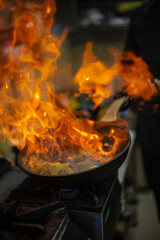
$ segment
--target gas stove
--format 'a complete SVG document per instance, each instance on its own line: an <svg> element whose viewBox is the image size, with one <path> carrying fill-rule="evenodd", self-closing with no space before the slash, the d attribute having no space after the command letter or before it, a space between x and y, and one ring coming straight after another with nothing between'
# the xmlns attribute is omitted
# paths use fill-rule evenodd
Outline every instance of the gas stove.
<svg viewBox="0 0 160 240"><path fill-rule="evenodd" d="M6 199L1 208L0 219L0 234L4 240L30 240L34 239L41 240L91 240L112 240L116 223L120 214L121 207L120 202L121 188L116 174L110 178L102 182L91 185L88 187L81 187L73 189L61 189L33 182L33 179L27 178L16 188L12 191Z"/></svg>

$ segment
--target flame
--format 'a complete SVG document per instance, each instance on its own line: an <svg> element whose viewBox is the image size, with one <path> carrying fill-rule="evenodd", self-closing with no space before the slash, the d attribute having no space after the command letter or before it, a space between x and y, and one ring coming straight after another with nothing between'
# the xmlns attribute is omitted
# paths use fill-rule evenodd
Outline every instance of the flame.
<svg viewBox="0 0 160 240"><path fill-rule="evenodd" d="M30 161L29 156L35 156L51 163L63 163L64 159L70 161L75 159L74 151L84 150L86 156L96 161L105 162L113 158L122 142L123 144L129 138L122 130L114 128L108 130L106 138L106 132L102 132L96 129L94 121L77 119L67 104L63 104L63 95L56 93L54 85L54 77L58 66L57 62L60 56L60 52L61 46L68 31L64 31L60 37L51 34L51 28L54 22L54 15L56 11L56 5L54 0L45 0L41 3L33 2L27 2L18 0L13 8L13 32L11 44L4 49L4 56L1 56L0 67L0 135L4 136L9 139L11 143L21 149L25 154L23 161L33 167L34 163ZM139 83L137 83L139 78L144 83L143 92L147 89L154 88L151 84L144 82L145 78L151 79L151 74L139 75L146 66L141 60L141 67L138 72L139 61L134 55L128 55L135 59L135 65L131 66L125 68L120 61L115 63L112 67L108 67L95 57L92 52L93 43L87 43L87 47L85 52L81 69L77 73L73 81L79 85L80 92L89 94L89 97L93 98L96 107L106 98L113 94L112 81L116 75L121 76L125 81L128 93L130 94L134 84L135 89ZM137 72L135 74L130 74L134 69L136 65ZM133 85L128 81L133 76ZM134 92L135 96L139 96L136 89Z"/></svg>
<svg viewBox="0 0 160 240"><path fill-rule="evenodd" d="M141 57L136 56L131 52L125 52L122 56L120 60L121 62L119 65L119 74L125 81L124 86L127 90L128 95L132 96L135 98L141 98L145 100L150 100L153 96L158 94L158 92L155 86L152 82L153 76L149 70L147 65L143 60Z"/></svg>
<svg viewBox="0 0 160 240"><path fill-rule="evenodd" d="M49 29L52 25L53 19L53 15L48 9L54 13L56 12L55 2L46 0L43 5L32 4L26 5L18 0L16 8L14 22L13 39L11 44L9 47L8 59L2 62L0 69L1 80L0 89L0 96L1 100L0 107L1 116L0 123L2 127L0 131L2 135L6 136L12 143L22 149L30 138L33 140L34 136L38 137L44 132L46 132L49 125L54 128L56 127L61 116L56 114L56 106L54 102L54 87L49 78L53 75L57 68L57 60L60 55L60 48L62 43L62 39L59 39L49 33Z"/></svg>
<svg viewBox="0 0 160 240"><path fill-rule="evenodd" d="M74 83L79 85L79 90L81 93L85 93L89 94L89 97L93 99L93 101L95 104L95 108L106 98L107 98L111 95L112 91L112 87L113 86L109 85L113 79L116 73L116 68L112 67L112 69L111 69L106 66L100 61L96 59L92 52L93 43L89 42L86 45L86 49L83 56L83 61L82 65L80 69L75 76L74 81Z"/></svg>
<svg viewBox="0 0 160 240"><path fill-rule="evenodd" d="M86 49L83 56L83 62L81 67L75 76L74 80L75 84L79 84L79 92L89 94L89 97L93 98L93 101L95 104L94 108L96 108L102 101L115 93L113 90L112 85L114 79L117 78L121 83L119 88L119 92L126 88L127 94L135 98L142 98L145 100L150 100L153 95L157 95L157 90L155 86L152 82L153 77L149 70L147 65L142 58L135 55L131 52L127 52L123 53L121 57L116 61L114 63L111 67L105 65L93 55L92 50L93 44L89 42L86 45Z"/></svg>
<svg viewBox="0 0 160 240"><path fill-rule="evenodd" d="M53 163L57 162L61 163L64 159L74 159L74 155L68 154L68 151L73 151L81 149L86 152L87 156L91 156L93 159L97 160L93 153L98 154L99 161L104 162L115 153L120 141L115 137L113 148L106 151L103 145L103 140L104 136L94 129L94 122L88 120L84 121L76 118L69 107L63 103L61 94L56 93L54 87L54 75L57 69L57 61L60 56L60 48L66 36L66 30L59 38L51 33L51 29L54 20L53 16L56 10L56 6L54 0L45 0L43 4L33 3L25 3L22 1L17 1L14 8L13 21L13 38L10 45L5 49L6 59L1 58L0 73L1 78L0 81L0 134L9 139L12 144L25 152L25 156L22 160L32 167L33 165L32 161L28 161L28 156L36 155L44 160ZM90 62L94 59L93 68L95 65L95 74L101 75L101 85L106 79L105 75L106 67L100 61L96 62L95 57L91 57ZM98 98L101 94L105 97L108 97L108 90L105 90L105 86L99 86L95 93L90 92L91 96ZM89 68L89 74L86 75L85 80L89 85L96 84L95 79L92 79L92 69ZM110 136L114 134L112 131L107 134ZM91 50L92 44L88 44ZM85 67L88 64L86 59ZM112 77L108 77L109 82ZM96 63L98 63L98 67L96 67Z"/></svg>

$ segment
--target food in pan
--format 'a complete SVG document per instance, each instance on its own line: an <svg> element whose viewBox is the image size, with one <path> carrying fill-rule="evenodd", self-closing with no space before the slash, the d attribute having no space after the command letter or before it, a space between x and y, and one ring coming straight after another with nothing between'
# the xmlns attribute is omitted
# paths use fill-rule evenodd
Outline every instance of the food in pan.
<svg viewBox="0 0 160 240"><path fill-rule="evenodd" d="M98 166L102 163L101 162L97 160L93 159L90 158L88 154L89 153L86 153L86 157L84 151L80 153L80 151L75 151L77 152L72 153L72 158L68 158L66 162L53 162L44 160L38 155L31 155L27 160L26 164L23 164L23 168L26 170L35 174L47 176L57 175L66 175L83 171L96 168ZM73 160L73 156L74 154L74 158Z"/></svg>
<svg viewBox="0 0 160 240"><path fill-rule="evenodd" d="M69 167L69 163L59 163L57 162L53 163L49 162L45 162L42 160L37 157L39 156L34 155L30 157L30 163L32 167L32 171L37 174L50 176L51 175L65 175L73 173L73 170Z"/></svg>

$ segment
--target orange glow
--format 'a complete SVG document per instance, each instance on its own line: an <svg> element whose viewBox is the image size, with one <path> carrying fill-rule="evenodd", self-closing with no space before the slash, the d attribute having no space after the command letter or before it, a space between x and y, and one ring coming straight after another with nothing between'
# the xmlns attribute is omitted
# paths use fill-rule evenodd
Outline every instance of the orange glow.
<svg viewBox="0 0 160 240"><path fill-rule="evenodd" d="M111 129L111 133L114 134L114 129Z"/></svg>
<svg viewBox="0 0 160 240"><path fill-rule="evenodd" d="M0 0L0 9L4 9L5 5L4 7L4 3L3 0Z"/></svg>
<svg viewBox="0 0 160 240"><path fill-rule="evenodd" d="M38 100L40 98L38 94L39 93L35 93L35 98Z"/></svg>

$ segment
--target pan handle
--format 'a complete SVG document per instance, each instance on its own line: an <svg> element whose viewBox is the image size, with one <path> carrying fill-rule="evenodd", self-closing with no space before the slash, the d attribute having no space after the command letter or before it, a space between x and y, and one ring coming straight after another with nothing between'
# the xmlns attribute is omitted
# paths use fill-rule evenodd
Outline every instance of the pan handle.
<svg viewBox="0 0 160 240"><path fill-rule="evenodd" d="M115 99L107 110L107 111L103 117L102 117L101 121L104 122L112 122L117 120L117 115L119 110L123 104L126 100L127 97L125 96L122 97L117 99Z"/></svg>

